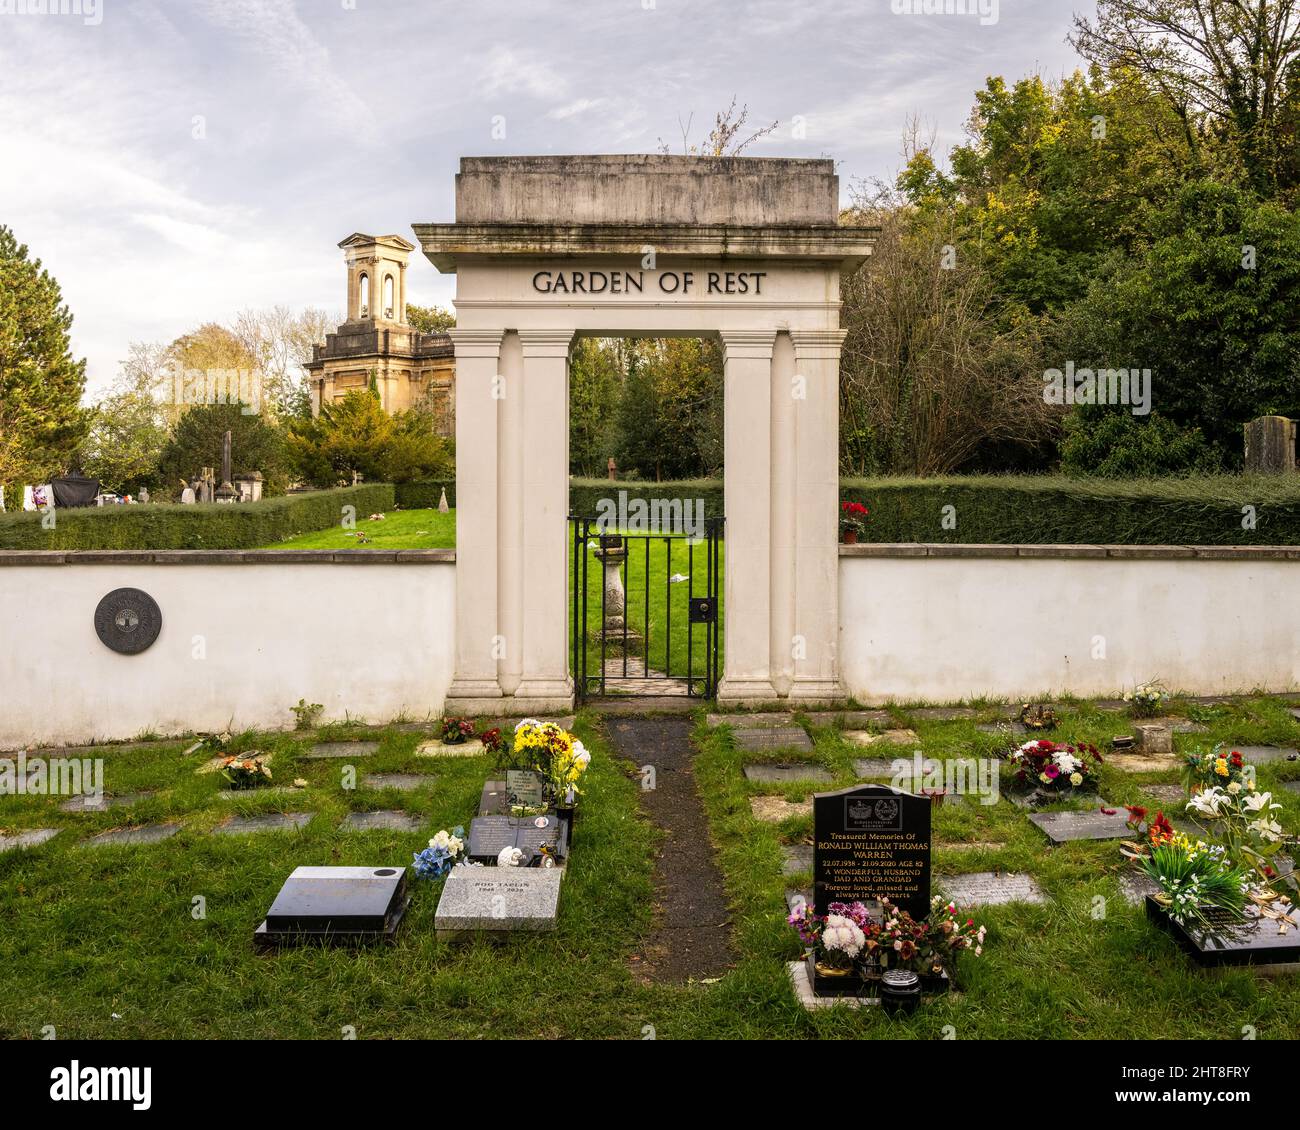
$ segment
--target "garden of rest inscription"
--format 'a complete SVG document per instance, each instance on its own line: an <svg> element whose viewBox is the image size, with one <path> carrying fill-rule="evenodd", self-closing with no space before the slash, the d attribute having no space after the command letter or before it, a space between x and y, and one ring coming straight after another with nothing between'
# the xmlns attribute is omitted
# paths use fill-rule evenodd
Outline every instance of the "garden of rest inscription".
<svg viewBox="0 0 1300 1130"><path fill-rule="evenodd" d="M868 902L886 898L919 921L930 913L930 862L931 800L886 786L870 785L814 795L814 911L826 915L830 902Z"/></svg>

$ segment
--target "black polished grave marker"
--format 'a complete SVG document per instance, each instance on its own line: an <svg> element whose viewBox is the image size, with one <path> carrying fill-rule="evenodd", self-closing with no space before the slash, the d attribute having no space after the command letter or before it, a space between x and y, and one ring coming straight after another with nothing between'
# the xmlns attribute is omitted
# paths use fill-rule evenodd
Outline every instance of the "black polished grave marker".
<svg viewBox="0 0 1300 1130"><path fill-rule="evenodd" d="M276 897L264 921L254 933L255 944L266 946L318 941L334 944L350 944L393 939L410 902L407 892L407 873L405 867L306 867L296 867Z"/></svg>
<svg viewBox="0 0 1300 1130"><path fill-rule="evenodd" d="M518 847L537 856L544 845L551 848L558 859L567 855L567 825L552 813L534 817L480 816L472 820L469 831L467 854L472 862L495 863L500 852L507 847Z"/></svg>
<svg viewBox="0 0 1300 1130"><path fill-rule="evenodd" d="M932 800L883 785L863 785L835 792L814 794L814 911L823 916L832 902L871 902L885 897L919 922L930 914L930 845Z"/></svg>

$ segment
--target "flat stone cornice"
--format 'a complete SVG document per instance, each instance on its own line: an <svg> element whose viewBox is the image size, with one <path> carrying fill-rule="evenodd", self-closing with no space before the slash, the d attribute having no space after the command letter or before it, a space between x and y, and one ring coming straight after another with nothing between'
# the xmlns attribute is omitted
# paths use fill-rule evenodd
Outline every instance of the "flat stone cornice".
<svg viewBox="0 0 1300 1130"><path fill-rule="evenodd" d="M27 550L0 550L0 566L101 565L297 565L455 564L455 549L357 550L259 550L79 550L57 551Z"/></svg>
<svg viewBox="0 0 1300 1130"><path fill-rule="evenodd" d="M444 273L454 273L458 260L500 256L541 257L606 255L643 257L646 246L653 247L657 257L738 258L782 258L794 260L838 260L843 271L852 271L871 254L879 228L828 225L752 226L665 224L592 224L570 225L512 223L413 224L424 254Z"/></svg>
<svg viewBox="0 0 1300 1130"><path fill-rule="evenodd" d="M1249 560L1277 560L1300 561L1300 546L1204 546L1182 545L1044 545L905 543L862 543L839 546L839 557L884 558L979 558L1154 559Z"/></svg>

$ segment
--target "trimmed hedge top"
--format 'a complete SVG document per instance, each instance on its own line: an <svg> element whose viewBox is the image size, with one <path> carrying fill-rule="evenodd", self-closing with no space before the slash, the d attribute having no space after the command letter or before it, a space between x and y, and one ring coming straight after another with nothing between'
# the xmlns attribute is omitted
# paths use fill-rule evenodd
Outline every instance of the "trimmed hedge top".
<svg viewBox="0 0 1300 1130"><path fill-rule="evenodd" d="M46 528L41 514L27 512L0 514L0 548L38 550L167 549L239 549L254 548L340 523L345 515L344 507L352 506L358 518L393 508L395 490L391 484L366 484L360 486L282 496L253 503L229 504L149 504L55 509L53 527Z"/></svg>

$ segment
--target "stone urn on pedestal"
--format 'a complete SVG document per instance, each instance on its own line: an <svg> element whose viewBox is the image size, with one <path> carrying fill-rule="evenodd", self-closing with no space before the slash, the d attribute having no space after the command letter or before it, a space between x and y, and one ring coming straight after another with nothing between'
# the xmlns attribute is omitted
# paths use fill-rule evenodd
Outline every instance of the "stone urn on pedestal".
<svg viewBox="0 0 1300 1130"><path fill-rule="evenodd" d="M603 565L603 617L602 634L607 646L611 644L621 645L626 639L630 650L633 643L640 645L641 636L628 625L626 617L626 593L623 582L622 567L627 555L624 539L616 535L605 535L600 538L600 546L592 553Z"/></svg>

